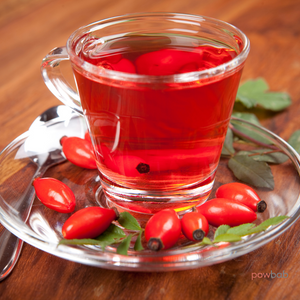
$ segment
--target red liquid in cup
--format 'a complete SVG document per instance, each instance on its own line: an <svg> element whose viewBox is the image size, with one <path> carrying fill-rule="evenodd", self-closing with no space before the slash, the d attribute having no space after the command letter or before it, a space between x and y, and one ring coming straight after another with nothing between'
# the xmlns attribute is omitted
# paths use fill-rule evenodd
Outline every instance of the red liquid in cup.
<svg viewBox="0 0 300 300"><path fill-rule="evenodd" d="M83 109L90 126L98 165L104 178L119 186L141 190L168 191L187 188L199 184L209 178L213 181L225 137L242 70L226 75L219 75L213 79L202 80L190 82L179 82L165 83L158 79L153 83L138 83L133 80L121 81L112 78L102 78L99 72L99 78L90 78L75 67L75 75ZM101 69L107 69L135 74L159 76L179 74L212 68L232 60L237 54L235 50L206 40L180 36L138 36L131 35L104 41L93 37L86 37L79 41L77 47L78 56Z"/></svg>

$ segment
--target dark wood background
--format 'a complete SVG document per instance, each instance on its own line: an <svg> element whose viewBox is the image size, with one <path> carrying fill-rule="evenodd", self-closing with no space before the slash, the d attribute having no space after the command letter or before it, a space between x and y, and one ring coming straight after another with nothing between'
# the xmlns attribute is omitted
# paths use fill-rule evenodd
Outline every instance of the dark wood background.
<svg viewBox="0 0 300 300"><path fill-rule="evenodd" d="M214 17L234 24L246 33L251 41L251 51L243 75L243 80L264 76L273 91L287 91L292 97L293 103L286 111L276 114L262 114L263 125L287 140L292 132L300 128L300 0L162 0L158 1L116 0L0 0L0 6L0 150L27 129L33 120L46 109L60 103L47 89L40 74L41 59L54 47L64 45L70 34L78 27L104 18L131 12L164 11L199 14ZM299 271L300 249L299 238L300 220L293 227L273 241L251 253L225 263L193 270L163 273L141 273L114 271L91 267L58 258L25 244L20 259L11 275L4 281L0 283L0 300L14 299L198 299L296 299L300 297ZM251 279L251 273L268 272L288 272L288 279Z"/></svg>

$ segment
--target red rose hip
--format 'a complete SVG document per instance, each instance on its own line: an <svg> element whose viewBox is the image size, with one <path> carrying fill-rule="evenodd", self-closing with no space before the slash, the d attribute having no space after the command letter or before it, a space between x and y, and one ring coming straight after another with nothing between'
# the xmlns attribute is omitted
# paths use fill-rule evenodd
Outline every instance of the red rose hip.
<svg viewBox="0 0 300 300"><path fill-rule="evenodd" d="M84 138L86 140L91 143L92 143L90 135L88 129L85 133Z"/></svg>
<svg viewBox="0 0 300 300"><path fill-rule="evenodd" d="M70 213L74 211L76 203L74 194L70 188L65 184L57 179L51 178L34 178L33 184L36 194L37 198L46 206L51 209L63 213Z"/></svg>
<svg viewBox="0 0 300 300"><path fill-rule="evenodd" d="M152 216L148 221L145 228L145 237L148 244L148 248L152 250L157 251L163 249L167 249L175 245L179 238L181 233L181 224L177 214L173 209L164 209L157 213Z"/></svg>
<svg viewBox="0 0 300 300"><path fill-rule="evenodd" d="M117 212L113 209L109 209L98 207L86 207L74 213L64 224L62 228L62 233L65 239L76 239L93 238L97 237L107 229L112 222L118 218Z"/></svg>
<svg viewBox="0 0 300 300"><path fill-rule="evenodd" d="M246 223L251 223L256 220L257 217L255 212L251 209L245 205L238 201L229 199L221 198L216 198L210 200L198 207L197 206L197 211L205 216L209 224L210 224L216 227L220 226L225 224L231 226L237 226Z"/></svg>
<svg viewBox="0 0 300 300"><path fill-rule="evenodd" d="M192 213L187 213L182 217L181 222L182 233L184 234L186 238L192 241L200 241L206 236L209 231L209 225L205 217L201 214L197 212L190 212Z"/></svg>
<svg viewBox="0 0 300 300"><path fill-rule="evenodd" d="M67 137L65 136L61 138L60 143L61 143L63 152L67 159L73 164L83 168L90 169L97 169L97 167L93 150L93 147L91 143L85 139L84 139L77 137Z"/></svg>
<svg viewBox="0 0 300 300"><path fill-rule="evenodd" d="M216 192L216 197L219 198L225 198L234 200L238 201L252 209L253 211L258 212L264 212L267 207L267 205L265 201L260 199L258 195L255 191L255 190L248 186L248 185L236 182L231 183L225 184L219 187Z"/></svg>

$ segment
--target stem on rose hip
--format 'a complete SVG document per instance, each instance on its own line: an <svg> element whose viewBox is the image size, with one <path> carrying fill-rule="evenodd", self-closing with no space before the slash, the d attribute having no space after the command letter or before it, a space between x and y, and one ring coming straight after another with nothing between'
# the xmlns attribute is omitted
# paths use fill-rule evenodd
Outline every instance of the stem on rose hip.
<svg viewBox="0 0 300 300"><path fill-rule="evenodd" d="M279 152L284 152L282 151L278 149L279 150L274 150L266 151L258 153L254 153L247 155L251 157L252 156L262 155L266 155Z"/></svg>

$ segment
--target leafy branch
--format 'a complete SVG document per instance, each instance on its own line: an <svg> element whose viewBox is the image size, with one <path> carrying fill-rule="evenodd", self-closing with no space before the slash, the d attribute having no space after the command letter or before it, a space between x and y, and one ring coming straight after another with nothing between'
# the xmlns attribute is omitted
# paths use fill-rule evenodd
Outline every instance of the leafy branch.
<svg viewBox="0 0 300 300"><path fill-rule="evenodd" d="M222 151L222 155L229 157L228 166L236 177L241 181L254 186L272 189L274 188L274 178L269 164L278 164L283 163L289 159L281 150L271 143L269 139L265 138L255 131L245 126L241 126L237 121L231 119ZM247 109L252 109L258 107L261 109L274 111L278 112L288 107L291 103L291 99L288 94L279 92L268 92L269 87L264 79L259 78L255 80L250 80L241 85L238 91L236 101L241 103ZM262 148L249 151L236 151L234 147L234 141L239 138L245 142L254 144ZM261 126L259 121L255 114L246 112L235 112L231 115L256 125ZM289 138L288 143L299 153L300 151L300 129Z"/></svg>
<svg viewBox="0 0 300 300"><path fill-rule="evenodd" d="M240 225L235 227L231 227L228 225L223 225L219 226L215 232L213 241L206 236L201 242L187 246L184 248L198 247L196 246L213 245L222 242L234 242L241 241L243 237L257 233L262 232L266 230L271 226L277 225L290 217L286 216L275 216L277 217L270 218L266 220L260 224L256 226L256 225L252 223L248 223Z"/></svg>

